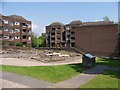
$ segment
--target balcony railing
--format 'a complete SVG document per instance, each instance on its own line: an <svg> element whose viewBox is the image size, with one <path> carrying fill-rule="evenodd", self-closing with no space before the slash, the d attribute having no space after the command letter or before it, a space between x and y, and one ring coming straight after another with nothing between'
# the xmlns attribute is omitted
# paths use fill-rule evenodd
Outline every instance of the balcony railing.
<svg viewBox="0 0 120 90"><path fill-rule="evenodd" d="M71 42L75 42L75 39L71 39Z"/></svg>
<svg viewBox="0 0 120 90"><path fill-rule="evenodd" d="M55 42L55 40L51 40L51 42Z"/></svg>

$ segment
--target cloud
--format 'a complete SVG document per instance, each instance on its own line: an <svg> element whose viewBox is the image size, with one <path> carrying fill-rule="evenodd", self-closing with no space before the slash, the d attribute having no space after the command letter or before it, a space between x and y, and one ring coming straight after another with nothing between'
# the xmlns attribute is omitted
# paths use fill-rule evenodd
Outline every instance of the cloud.
<svg viewBox="0 0 120 90"><path fill-rule="evenodd" d="M43 33L45 33L45 26L40 25L33 23L32 26L32 32L33 32L38 36L39 36Z"/></svg>

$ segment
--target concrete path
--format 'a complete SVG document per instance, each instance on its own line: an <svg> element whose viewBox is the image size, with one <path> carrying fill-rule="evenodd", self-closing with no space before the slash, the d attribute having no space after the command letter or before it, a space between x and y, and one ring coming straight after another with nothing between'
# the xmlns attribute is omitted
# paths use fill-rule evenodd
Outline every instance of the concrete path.
<svg viewBox="0 0 120 90"><path fill-rule="evenodd" d="M52 86L49 86L49 88L77 88L89 81L95 77L97 75L95 75L81 74L77 76L67 80L60 82L57 83Z"/></svg>
<svg viewBox="0 0 120 90"><path fill-rule="evenodd" d="M78 63L82 63L82 60L81 59L77 59L70 61L65 62L61 62L47 63L43 63L39 61L33 60L29 60L28 58L28 60L24 58L0 58L0 65L6 65L19 66L47 66L60 65L73 64Z"/></svg>
<svg viewBox="0 0 120 90"><path fill-rule="evenodd" d="M110 67L106 66L99 66L101 65L97 66L87 71L86 71L83 73L77 76L67 80L57 83L52 86L49 87L54 88L62 88L60 87L67 88L77 88L86 83L92 79L99 74L103 73L103 72Z"/></svg>
<svg viewBox="0 0 120 90"><path fill-rule="evenodd" d="M112 68L108 66L99 65L95 67L87 71L86 71L83 73L74 77L73 77L70 79L60 82L56 83L57 84L53 83L49 83L45 81L41 80L39 80L32 78L28 77L15 74L6 72L0 72L0 74L4 75L1 77L6 80L10 81L18 85L18 86L20 85L22 87L37 88L78 88L82 85L88 82L92 79L98 75L102 73L106 70L115 70L119 71L120 70L116 68ZM25 86L22 86L23 85Z"/></svg>
<svg viewBox="0 0 120 90"><path fill-rule="evenodd" d="M32 78L20 75L12 73L5 72L0 72L0 75L2 73L2 79L4 79L15 83L16 84L20 84L30 88L45 88L52 85L54 83L50 83L42 80L39 80Z"/></svg>

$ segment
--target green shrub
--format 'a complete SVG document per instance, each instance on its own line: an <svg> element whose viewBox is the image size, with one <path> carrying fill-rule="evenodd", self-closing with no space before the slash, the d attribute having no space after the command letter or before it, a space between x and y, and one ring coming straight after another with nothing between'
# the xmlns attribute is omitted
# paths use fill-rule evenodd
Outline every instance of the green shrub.
<svg viewBox="0 0 120 90"><path fill-rule="evenodd" d="M16 43L16 46L21 46L22 48L23 44L21 43Z"/></svg>

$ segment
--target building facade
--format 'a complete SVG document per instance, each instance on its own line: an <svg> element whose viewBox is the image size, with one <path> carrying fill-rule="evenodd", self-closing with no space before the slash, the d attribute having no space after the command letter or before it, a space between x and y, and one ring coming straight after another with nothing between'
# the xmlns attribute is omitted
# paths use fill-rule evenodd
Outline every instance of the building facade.
<svg viewBox="0 0 120 90"><path fill-rule="evenodd" d="M3 45L15 45L19 43L23 44L25 46L31 46L31 21L26 20L26 19L21 16L15 15L5 16L1 15L0 24L0 40L1 40Z"/></svg>
<svg viewBox="0 0 120 90"><path fill-rule="evenodd" d="M64 31L64 25L63 24L58 22L55 22L53 23L48 26L46 26L46 46L49 47L64 47L65 46L65 42Z"/></svg>
<svg viewBox="0 0 120 90"><path fill-rule="evenodd" d="M64 25L60 23L56 23L53 25L46 26L46 46L49 47L73 47L85 54L85 53L89 53L98 56L116 56L118 55L118 29L117 25L110 21L106 21L90 22L72 21L72 22L66 25ZM58 32L59 31L61 32L60 34L60 38L61 39L57 38ZM58 27L60 25L59 30L57 29ZM58 40L60 40L61 41L59 43ZM54 31L54 35L53 33ZM53 43L55 44L52 44Z"/></svg>

